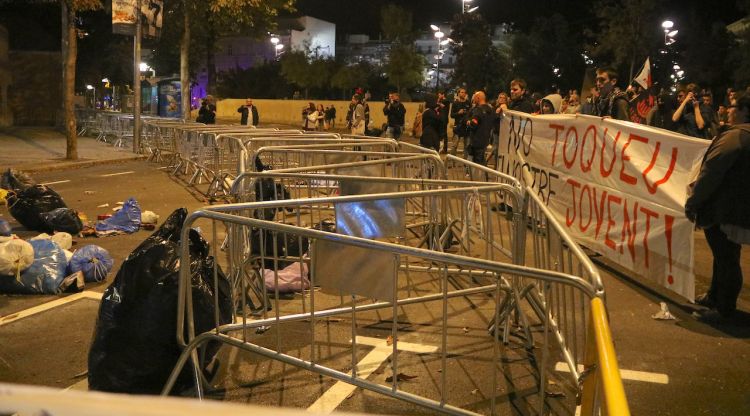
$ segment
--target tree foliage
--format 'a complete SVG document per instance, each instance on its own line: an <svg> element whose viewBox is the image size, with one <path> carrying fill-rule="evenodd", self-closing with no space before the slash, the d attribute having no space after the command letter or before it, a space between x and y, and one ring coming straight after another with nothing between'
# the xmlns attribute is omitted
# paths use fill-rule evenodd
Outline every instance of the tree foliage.
<svg viewBox="0 0 750 416"><path fill-rule="evenodd" d="M566 19L561 14L554 14L549 17L539 17L528 33L520 33L514 34L511 48L511 54L514 74L525 79L532 89L543 91L548 90L555 86L563 89L580 88L585 70L585 63L581 55L583 48L582 41L570 28Z"/></svg>
<svg viewBox="0 0 750 416"><path fill-rule="evenodd" d="M456 15L452 23L450 36L455 42L451 47L456 58L452 81L456 85L463 85L470 90L483 90L490 94L506 86L509 81L510 63L506 52L493 45L491 37L491 27L480 14L470 13Z"/></svg>
<svg viewBox="0 0 750 416"><path fill-rule="evenodd" d="M599 23L599 27L589 34L593 39L589 48L594 56L605 66L611 66L617 68L629 68L621 76L628 75L628 80L633 78L634 72L645 59L659 49L663 41L660 23L659 11L663 0L599 0L595 6L596 13Z"/></svg>
<svg viewBox="0 0 750 416"><path fill-rule="evenodd" d="M390 4L381 10L381 29L386 37L391 43L389 54L383 69L389 83L401 93L405 89L415 87L422 84L424 77L424 70L426 63L423 56L417 52L413 42L415 36L413 31L412 14L402 7Z"/></svg>
<svg viewBox="0 0 750 416"><path fill-rule="evenodd" d="M330 61L316 56L311 56L306 45L303 50L288 51L283 54L280 60L281 64L281 73L288 82L305 90L305 98L308 98L310 88L322 88L328 85L332 72L332 66Z"/></svg>
<svg viewBox="0 0 750 416"><path fill-rule="evenodd" d="M258 98L279 98L291 96L292 88L281 75L280 62L273 61L245 69L238 68L232 69L223 73L217 85L217 91L220 96L230 98L245 98L249 97Z"/></svg>

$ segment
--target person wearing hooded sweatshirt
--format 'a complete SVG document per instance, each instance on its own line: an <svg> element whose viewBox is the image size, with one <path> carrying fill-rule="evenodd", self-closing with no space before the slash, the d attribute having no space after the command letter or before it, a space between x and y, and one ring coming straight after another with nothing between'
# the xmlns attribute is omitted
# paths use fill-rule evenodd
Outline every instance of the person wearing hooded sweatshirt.
<svg viewBox="0 0 750 416"><path fill-rule="evenodd" d="M540 114L559 114L563 99L560 94L550 94L545 97L541 100L540 109Z"/></svg>
<svg viewBox="0 0 750 416"><path fill-rule="evenodd" d="M426 104L425 105L426 108L422 114L422 134L420 138L420 144L421 146L439 151L440 145L440 133L439 133L442 123L439 115L437 111L438 104L436 95L431 93L425 95Z"/></svg>

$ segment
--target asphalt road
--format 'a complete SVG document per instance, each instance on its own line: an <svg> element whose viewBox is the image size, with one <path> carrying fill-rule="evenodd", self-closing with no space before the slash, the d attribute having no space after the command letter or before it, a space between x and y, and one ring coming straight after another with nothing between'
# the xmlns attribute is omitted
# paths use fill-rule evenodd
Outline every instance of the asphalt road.
<svg viewBox="0 0 750 416"><path fill-rule="evenodd" d="M625 372L624 383L632 414L667 415L750 415L750 291L746 283L742 296L739 317L727 323L704 324L690 317L692 306L654 286L625 276L613 267L602 265L609 315L620 366ZM57 387L84 386L87 356L99 301L96 295L108 286L124 258L151 232L141 232L113 237L77 239L77 245L98 244L110 251L115 259L115 269L104 283L86 285L87 295L71 302L72 296L0 296L0 381ZM200 195L189 191L155 164L143 161L35 174L37 182L59 182L50 186L60 193L68 205L93 218L132 196L138 200L142 209L154 211L163 219L180 206L192 211L205 204ZM288 365L260 360L257 356L225 348L218 354L223 364L214 383L218 390L212 394L233 401L307 408L335 384L332 380L301 372ZM478 410L487 404L487 370L492 343L484 330L489 302L479 295L450 302L449 348L455 371L450 373L451 399ZM496 394L504 409L513 414L534 414L535 399L533 380L526 366L519 364L528 354L516 340L502 352L501 362L509 375ZM386 414L433 414L424 409L359 389L341 399L335 409ZM429 353L404 355L405 372L416 378L404 383L414 393L433 394L439 384L439 360ZM434 312L424 306L404 309L396 319L407 329L414 329L403 340L427 346L439 345L439 338L430 327L435 321ZM351 337L351 322L343 319L320 322L327 334L325 349L330 364L345 369L351 358L345 347ZM288 325L280 336L283 349L303 356L308 353L309 325ZM363 317L358 335L384 341L390 332L391 314L377 312ZM697 294L708 285L711 257L701 233L696 233ZM667 302L677 320L661 321L651 318L659 309L659 302ZM13 320L37 306L61 299L61 305L21 319ZM387 355L369 377L380 382L387 376ZM560 404L575 399L569 395L552 401L553 414L568 414ZM271 330L257 337L259 342L276 343L276 332ZM35 235L14 223L14 231L24 238ZM743 252L743 271L750 274L750 255ZM376 351L364 348L357 353L357 361ZM6 208L1 207L0 218L11 220Z"/></svg>

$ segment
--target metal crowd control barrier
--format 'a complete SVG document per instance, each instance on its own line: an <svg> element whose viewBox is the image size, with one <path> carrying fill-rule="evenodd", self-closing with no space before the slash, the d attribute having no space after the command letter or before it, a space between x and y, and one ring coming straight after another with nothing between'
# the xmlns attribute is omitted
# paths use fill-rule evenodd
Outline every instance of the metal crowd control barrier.
<svg viewBox="0 0 750 416"><path fill-rule="evenodd" d="M574 402L545 397L546 380L555 367L541 364L533 350L524 358L535 376L510 381L501 358L513 351L503 348L498 327L490 337L469 340L460 328L469 320L499 320L503 305L509 297L519 297L508 282L522 280L546 289L542 295L560 286L590 300L598 294L590 283L574 275L472 257L493 246L480 227L468 232L474 248L457 254L419 248L420 237L408 235L404 199L414 200L427 209L425 220L438 222L451 205L460 208L459 218L470 218L475 206L472 197L485 207L483 217L494 217L488 207L500 202L499 193L505 192L506 199L517 192L512 186L500 184L470 186L407 192L259 202L208 207L191 215L184 225L183 241L187 241L187 231L199 221L211 221L213 255L218 258L221 224L229 237L225 269L233 280L239 271L256 268L274 283L274 316L250 321L245 310L232 324L221 325L217 320L215 329L199 335L194 334L187 244L183 245L177 334L179 342L187 345L163 392L167 394L188 359L196 369L202 368L195 349L210 341L219 341L270 359L334 378L379 393L448 414L496 414L504 398L530 388L537 388L541 394L527 397L542 413L551 406L574 407ZM371 374L358 363L358 351L369 345L365 336L373 331L369 322L379 328L389 326L390 341L390 378L386 385L367 375ZM302 300L302 312L297 306L286 308L279 298L278 281L283 262L304 263L309 270L311 287L319 286L323 292L309 291ZM438 341L434 354L411 355L409 340L424 339ZM415 388L399 378L405 371L436 381ZM314 222L327 217L333 210L337 233L314 229ZM343 340L335 331L325 330L337 316L350 331ZM283 342L290 333L308 342L290 352ZM544 332L536 344L544 354L557 347ZM347 228L347 212L354 212L359 224L378 224L374 227ZM400 326L417 319L415 311L426 312L426 322L418 322L408 331ZM278 241L297 242L298 251L289 254ZM200 370L194 373L197 395L204 394ZM275 208L274 218L259 219L256 212ZM343 354L326 354L332 344L346 349ZM449 288L451 279L467 282L464 288ZM378 216L386 206L394 207L395 213ZM468 307L478 301L489 302L485 307ZM360 214L370 205L370 215ZM552 314L544 314L548 325ZM487 226L484 230L488 234L493 227Z"/></svg>

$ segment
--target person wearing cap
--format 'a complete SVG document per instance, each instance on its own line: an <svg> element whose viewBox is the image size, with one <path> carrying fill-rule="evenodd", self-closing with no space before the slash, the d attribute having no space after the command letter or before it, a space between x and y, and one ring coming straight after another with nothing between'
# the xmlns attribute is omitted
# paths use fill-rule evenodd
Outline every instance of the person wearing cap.
<svg viewBox="0 0 750 416"><path fill-rule="evenodd" d="M247 97L245 105L240 106L237 110L238 113L241 113L241 121L240 121L242 125L249 125L257 126L259 121L258 113L257 109L253 104L252 99L248 98Z"/></svg>

